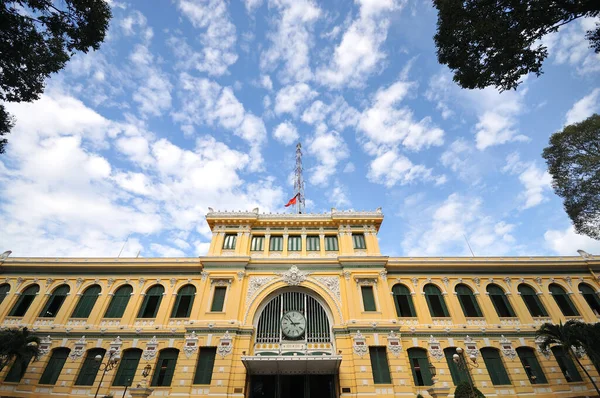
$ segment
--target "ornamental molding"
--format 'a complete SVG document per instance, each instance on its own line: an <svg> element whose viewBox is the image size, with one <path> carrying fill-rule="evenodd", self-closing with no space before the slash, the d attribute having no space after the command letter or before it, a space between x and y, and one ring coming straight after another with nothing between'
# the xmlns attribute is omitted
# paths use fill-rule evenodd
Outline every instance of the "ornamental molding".
<svg viewBox="0 0 600 398"><path fill-rule="evenodd" d="M387 281L387 270L383 269L379 274L383 281Z"/></svg>
<svg viewBox="0 0 600 398"><path fill-rule="evenodd" d="M192 330L191 334L189 334L185 335L185 341L184 345L183 350L185 354L188 359L196 352L198 351L198 338L194 330L193 332Z"/></svg>
<svg viewBox="0 0 600 398"><path fill-rule="evenodd" d="M173 288L177 282L177 279L175 278L171 278L170 281L170 287Z"/></svg>
<svg viewBox="0 0 600 398"><path fill-rule="evenodd" d="M139 278L139 288L143 288L142 287L146 281L146 279L144 278Z"/></svg>
<svg viewBox="0 0 600 398"><path fill-rule="evenodd" d="M351 274L351 272L347 270L342 272L343 275L346 280L350 280Z"/></svg>
<svg viewBox="0 0 600 398"><path fill-rule="evenodd" d="M568 285L571 286L572 286L572 278L569 276L567 276L564 278Z"/></svg>
<svg viewBox="0 0 600 398"><path fill-rule="evenodd" d="M442 281L446 286L447 288L449 284L449 279L448 277L444 277L443 276Z"/></svg>
<svg viewBox="0 0 600 398"><path fill-rule="evenodd" d="M437 360L441 360L444 356L444 354L439 341L435 339L433 335L430 335L430 338L428 342L429 348L429 354Z"/></svg>
<svg viewBox="0 0 600 398"><path fill-rule="evenodd" d="M269 276L259 277L255 276L251 276L249 279L246 300L246 305L248 308L250 304L255 295L267 284L277 278Z"/></svg>
<svg viewBox="0 0 600 398"><path fill-rule="evenodd" d="M313 277L314 280L322 285L339 301L341 300L340 282L338 277Z"/></svg>
<svg viewBox="0 0 600 398"><path fill-rule="evenodd" d="M39 350L39 356L42 357L48 354L50 351L52 343L52 338L48 335L40 341Z"/></svg>
<svg viewBox="0 0 600 398"><path fill-rule="evenodd" d="M411 279L412 282L415 288L416 287L418 286L418 280L419 282L418 278L414 277L412 278Z"/></svg>
<svg viewBox="0 0 600 398"><path fill-rule="evenodd" d="M46 283L45 287L49 287L54 281L54 279L52 278L48 278L46 279Z"/></svg>
<svg viewBox="0 0 600 398"><path fill-rule="evenodd" d="M543 355L546 359L549 359L550 357L550 350L548 349L543 350L542 348L542 344L544 339L541 337L537 337L534 341L536 345L536 350L539 354Z"/></svg>
<svg viewBox="0 0 600 398"><path fill-rule="evenodd" d="M368 351L368 347L366 343L366 338L362 335L360 331L357 331L357 332L353 338L353 350L355 354L361 357L365 355Z"/></svg>
<svg viewBox="0 0 600 398"><path fill-rule="evenodd" d="M219 345L216 352L224 358L232 352L232 338L228 331L226 331L224 335L220 338Z"/></svg>
<svg viewBox="0 0 600 398"><path fill-rule="evenodd" d="M205 281L206 279L209 275L210 274L206 271L204 270L200 273L202 281Z"/></svg>
<svg viewBox="0 0 600 398"><path fill-rule="evenodd" d="M234 278L233 276L211 276L209 277L211 285L220 286L230 286Z"/></svg>
<svg viewBox="0 0 600 398"><path fill-rule="evenodd" d="M157 340L156 336L154 336L146 343L146 348L143 353L142 356L145 360L151 360L155 358L158 351L157 349L159 344L158 340Z"/></svg>
<svg viewBox="0 0 600 398"><path fill-rule="evenodd" d="M512 345L511 341L510 341L503 335L502 334L500 341L500 345L502 353L507 357L512 360L517 357L517 355L516 351Z"/></svg>
<svg viewBox="0 0 600 398"><path fill-rule="evenodd" d="M466 354L470 357L472 355L476 357L480 356L479 355L479 351L477 347L476 343L468 334L465 338L464 342L465 346L465 350Z"/></svg>
<svg viewBox="0 0 600 398"><path fill-rule="evenodd" d="M78 288L84 283L84 279L82 278L78 278L76 281L76 288Z"/></svg>
<svg viewBox="0 0 600 398"><path fill-rule="evenodd" d="M114 348L114 349L116 353L120 353L121 349L121 347L123 343L119 335L114 340L110 342L109 350Z"/></svg>
<svg viewBox="0 0 600 398"><path fill-rule="evenodd" d="M355 281L358 285L377 285L378 281L378 276L362 276L358 275L354 277Z"/></svg>
<svg viewBox="0 0 600 398"><path fill-rule="evenodd" d="M296 265L292 265L289 270L283 273L278 273L282 278L284 282L291 286L297 286L304 282L310 274L304 271L299 270Z"/></svg>
<svg viewBox="0 0 600 398"><path fill-rule="evenodd" d="M541 277L538 277L534 278L534 280L537 284L541 286L542 284L542 279Z"/></svg>
<svg viewBox="0 0 600 398"><path fill-rule="evenodd" d="M475 277L474 276L473 281L476 285L478 288L480 285L481 281L479 277Z"/></svg>
<svg viewBox="0 0 600 398"><path fill-rule="evenodd" d="M506 277L503 279L506 284L510 286L511 282L511 278L507 276L508 277Z"/></svg>
<svg viewBox="0 0 600 398"><path fill-rule="evenodd" d="M87 343L85 336L82 336L77 342L76 340L73 350L71 350L69 354L69 358L73 361L74 361L82 357L86 349Z"/></svg>
<svg viewBox="0 0 600 398"><path fill-rule="evenodd" d="M397 358L402 350L402 349L400 338L394 331L390 331L390 332L387 338L388 342L387 347L390 352Z"/></svg>

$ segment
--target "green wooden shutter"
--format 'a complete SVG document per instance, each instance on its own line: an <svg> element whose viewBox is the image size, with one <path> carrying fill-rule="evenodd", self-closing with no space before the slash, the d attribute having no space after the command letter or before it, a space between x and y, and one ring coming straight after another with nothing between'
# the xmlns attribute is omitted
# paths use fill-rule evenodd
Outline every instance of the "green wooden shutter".
<svg viewBox="0 0 600 398"><path fill-rule="evenodd" d="M366 244L364 234L352 234L354 249L366 249Z"/></svg>
<svg viewBox="0 0 600 398"><path fill-rule="evenodd" d="M398 317L415 317L416 315L413 302L412 297L410 290L405 285L397 284L392 287L392 292L394 296L394 301ZM401 303L404 304L406 305L401 305Z"/></svg>
<svg viewBox="0 0 600 398"><path fill-rule="evenodd" d="M337 236L326 236L325 239L325 250L328 251L338 251L339 249Z"/></svg>
<svg viewBox="0 0 600 398"><path fill-rule="evenodd" d="M482 313L477 301L471 289L463 284L457 285L455 290L457 294L462 310L466 317L483 317Z"/></svg>
<svg viewBox="0 0 600 398"><path fill-rule="evenodd" d="M88 350L83 364L74 385L91 386L94 384L100 365L100 362L95 361L95 356L100 355L104 358L106 350L99 348Z"/></svg>
<svg viewBox="0 0 600 398"><path fill-rule="evenodd" d="M230 250L236 249L235 248L237 235L235 234L226 234L224 240L223 249Z"/></svg>
<svg viewBox="0 0 600 398"><path fill-rule="evenodd" d="M39 315L39 317L43 317L54 318L59 311L70 289L68 285L61 285L54 290L51 295L46 302L46 303Z"/></svg>
<svg viewBox="0 0 600 398"><path fill-rule="evenodd" d="M26 288L19 297L16 303L11 310L9 316L24 316L39 291L39 285L35 284Z"/></svg>
<svg viewBox="0 0 600 398"><path fill-rule="evenodd" d="M75 318L88 318L96 302L101 291L101 287L97 285L93 285L86 289L80 298L73 312L72 317Z"/></svg>
<svg viewBox="0 0 600 398"><path fill-rule="evenodd" d="M130 285L123 285L117 289L112 298L105 314L103 318L121 318L124 313L131 296L133 289Z"/></svg>
<svg viewBox="0 0 600 398"><path fill-rule="evenodd" d="M251 246L251 251L263 251L264 240L264 236L254 236L252 237Z"/></svg>
<svg viewBox="0 0 600 398"><path fill-rule="evenodd" d="M320 249L320 238L317 236L308 236L307 239L307 250L310 251L319 251Z"/></svg>
<svg viewBox="0 0 600 398"><path fill-rule="evenodd" d="M428 386L432 385L432 377L429 368L429 361L427 357L427 351L423 349L417 348L411 348L407 350L408 354L414 381L416 386Z"/></svg>
<svg viewBox="0 0 600 398"><path fill-rule="evenodd" d="M498 350L491 348L487 347L480 350L489 374L493 384L496 385L509 385L511 384L510 380L503 363Z"/></svg>
<svg viewBox="0 0 600 398"><path fill-rule="evenodd" d="M172 310L171 317L176 318L174 317L183 318L189 317L195 296L196 288L192 285L188 284L180 288L177 294L175 303Z"/></svg>
<svg viewBox="0 0 600 398"><path fill-rule="evenodd" d="M155 285L148 290L144 298L142 305L138 314L138 318L155 318L161 303L164 291L164 287L161 285Z"/></svg>
<svg viewBox="0 0 600 398"><path fill-rule="evenodd" d="M525 371L529 379L532 384L546 384L547 380L532 348L526 347L518 347L516 350Z"/></svg>
<svg viewBox="0 0 600 398"><path fill-rule="evenodd" d="M288 251L300 251L302 250L301 237L299 236L291 236L289 237L288 238Z"/></svg>
<svg viewBox="0 0 600 398"><path fill-rule="evenodd" d="M58 348L53 350L52 354L44 371L39 381L39 384L55 385L61 372L70 351L68 348Z"/></svg>
<svg viewBox="0 0 600 398"><path fill-rule="evenodd" d="M28 366L31 361L32 356L27 354L21 361L19 358L15 359L5 378L4 382L20 382L26 371Z"/></svg>
<svg viewBox="0 0 600 398"><path fill-rule="evenodd" d="M600 315L600 300L595 292L592 287L584 283L579 283L579 289L585 300L596 315Z"/></svg>
<svg viewBox="0 0 600 398"><path fill-rule="evenodd" d="M560 346L555 346L551 348L551 349L560 368L563 374L568 382L578 382L582 381L581 375L577 369L574 362L569 354Z"/></svg>
<svg viewBox="0 0 600 398"><path fill-rule="evenodd" d="M560 309L564 316L580 316L578 311L564 289L556 284L552 284L548 287L553 297Z"/></svg>
<svg viewBox="0 0 600 398"><path fill-rule="evenodd" d="M377 311L376 307L373 288L372 286L361 286L361 289L363 301L364 311Z"/></svg>
<svg viewBox="0 0 600 398"><path fill-rule="evenodd" d="M129 349L124 351L116 374L113 382L113 386L129 386L134 378L142 353L142 350L138 349Z"/></svg>
<svg viewBox="0 0 600 398"><path fill-rule="evenodd" d="M200 350L197 363L193 384L209 384L211 383L214 364L216 353L216 347L201 347Z"/></svg>
<svg viewBox="0 0 600 398"><path fill-rule="evenodd" d="M153 376L151 384L153 386L170 386L171 384L176 365L179 350L175 349L165 349L160 351L159 356L155 370Z"/></svg>
<svg viewBox="0 0 600 398"><path fill-rule="evenodd" d="M450 347L445 349L444 348L444 353L451 375L453 382L455 386L462 382L469 382L468 376L466 373L468 370L459 369L458 365L453 361L453 356L456 352L456 347Z"/></svg>
<svg viewBox="0 0 600 398"><path fill-rule="evenodd" d="M444 297L442 296L441 292L438 287L432 284L427 284L424 288L426 299L430 312L431 316L436 317L448 317L449 313L445 303Z"/></svg>
<svg viewBox="0 0 600 398"><path fill-rule="evenodd" d="M217 286L214 290L213 297L213 301L211 307L211 312L219 312L223 311L224 302L226 293L226 287Z"/></svg>
<svg viewBox="0 0 600 398"><path fill-rule="evenodd" d="M10 290L10 285L8 284L3 284L1 285L0 286L0 304L2 303Z"/></svg>
<svg viewBox="0 0 600 398"><path fill-rule="evenodd" d="M518 290L524 302L530 313L533 317L542 316L548 316L548 315L544 307L534 289L529 286L525 284L521 284L518 286Z"/></svg>
<svg viewBox="0 0 600 398"><path fill-rule="evenodd" d="M386 352L386 347L369 347L370 358L374 382L376 384L391 384L391 377L390 375Z"/></svg>
<svg viewBox="0 0 600 398"><path fill-rule="evenodd" d="M272 251L282 251L283 247L283 237L281 236L272 236L270 239L270 245L269 250Z"/></svg>

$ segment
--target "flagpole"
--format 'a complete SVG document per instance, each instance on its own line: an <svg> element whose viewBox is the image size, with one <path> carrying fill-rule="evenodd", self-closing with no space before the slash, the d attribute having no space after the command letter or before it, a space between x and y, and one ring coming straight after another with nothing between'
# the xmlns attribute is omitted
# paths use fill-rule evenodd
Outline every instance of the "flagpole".
<svg viewBox="0 0 600 398"><path fill-rule="evenodd" d="M305 207L304 185L303 174L302 157L301 144L299 141L296 147L296 162L295 169L294 188L296 200L296 209L298 215L304 213Z"/></svg>

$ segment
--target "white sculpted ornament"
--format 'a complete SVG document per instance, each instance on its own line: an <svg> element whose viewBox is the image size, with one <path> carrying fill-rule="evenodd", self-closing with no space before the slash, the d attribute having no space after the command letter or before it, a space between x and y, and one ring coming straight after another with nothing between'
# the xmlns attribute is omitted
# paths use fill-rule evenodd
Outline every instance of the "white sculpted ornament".
<svg viewBox="0 0 600 398"><path fill-rule="evenodd" d="M296 265L292 265L289 270L285 272L280 274L284 282L292 286L296 286L300 285L304 281L305 281L309 273L299 270Z"/></svg>

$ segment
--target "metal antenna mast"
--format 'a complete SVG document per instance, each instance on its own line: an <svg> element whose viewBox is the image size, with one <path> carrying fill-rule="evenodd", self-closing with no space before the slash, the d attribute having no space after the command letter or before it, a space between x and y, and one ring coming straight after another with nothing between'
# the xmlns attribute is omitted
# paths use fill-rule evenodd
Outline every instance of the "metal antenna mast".
<svg viewBox="0 0 600 398"><path fill-rule="evenodd" d="M302 158L301 143L298 143L296 147L296 163L295 167L294 188L295 195L297 199L296 205L297 213L300 214L304 213L305 207L304 185L303 174Z"/></svg>

